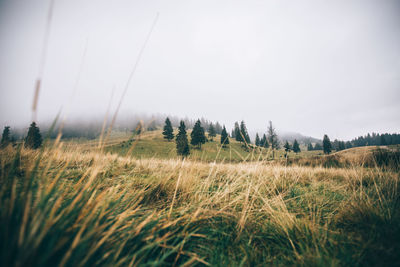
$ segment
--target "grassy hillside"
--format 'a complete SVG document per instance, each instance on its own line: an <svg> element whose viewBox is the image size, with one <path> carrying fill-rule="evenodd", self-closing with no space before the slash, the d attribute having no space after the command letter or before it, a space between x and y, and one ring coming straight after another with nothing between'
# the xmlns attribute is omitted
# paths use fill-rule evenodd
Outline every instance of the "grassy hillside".
<svg viewBox="0 0 400 267"><path fill-rule="evenodd" d="M367 168L355 163L350 167L329 168L300 166L294 163L290 166L262 161L235 163L210 163L187 159L161 159L172 153L164 147L173 147L173 143L165 145L156 135L153 143L149 136L138 142L131 152L149 156L125 157L119 140L106 148L119 153L110 154L97 151L94 144L67 145L55 144L40 151L9 148L0 150L0 222L0 261L6 266L121 266L154 265L170 266L179 265L247 266L283 265L334 266L395 266L400 264L400 214L399 173L379 168ZM134 152L140 145L149 152L151 146L160 158L154 157L152 153Z"/></svg>
<svg viewBox="0 0 400 267"><path fill-rule="evenodd" d="M173 158L177 158L176 151L176 145L174 140L169 142L164 140L160 130L158 131L147 132L139 137L140 136L125 136L124 140L112 139L118 141L111 141L106 147L106 152L116 153L123 156L133 156L137 158L161 158L166 159ZM240 143L230 138L230 144L225 148L221 148L219 134L214 140L205 143L200 150L193 147L191 147L190 155L188 158L191 160L198 160L210 162L215 161L222 162L240 162L266 160L272 160L272 153L270 150L259 148L246 148ZM307 157L322 154L322 151L306 151L299 154L289 153L289 158ZM279 150L275 152L275 159L284 159L284 150Z"/></svg>

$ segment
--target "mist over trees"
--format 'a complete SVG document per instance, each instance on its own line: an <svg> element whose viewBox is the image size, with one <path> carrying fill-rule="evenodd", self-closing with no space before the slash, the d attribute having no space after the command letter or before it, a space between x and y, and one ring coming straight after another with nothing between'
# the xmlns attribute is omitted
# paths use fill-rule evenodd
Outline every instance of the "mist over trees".
<svg viewBox="0 0 400 267"><path fill-rule="evenodd" d="M150 115L142 115L122 116L116 120L112 127L115 132L140 134L146 131L162 130L165 139L170 141L174 138L173 129L180 127L180 121L185 122L185 129L192 129L198 120L200 121L203 131L207 130L209 139L212 140L218 135L222 134L223 128L219 122L213 122L203 118L196 120L174 116L167 116L162 114ZM104 119L106 120L106 131L111 125L111 115L107 118L103 118L99 117L85 120L81 119L71 119L64 122L59 122L51 133L49 133L51 122L41 124L40 132L51 138L56 138L59 131L61 123L63 123L62 136L63 139L73 138L94 139L99 137L102 131ZM400 134L396 133L385 133L381 134L377 133L370 133L347 141L335 139L331 143L331 151L338 151L354 147L365 146L396 145L400 143ZM286 140L294 146L294 140L300 145L304 145L308 151L317 150L323 150L322 140L317 138L309 137L296 133L283 133L278 135L281 140ZM274 151L284 144L279 141L277 132L270 121L266 133L256 132L254 141L257 147L271 148ZM235 140L245 145L251 143L250 137L245 121L235 123L230 135ZM3 144L9 142L8 140L21 141L27 137L28 128L15 128L9 127L5 133ZM167 117L169 121L167 133L165 131L166 121Z"/></svg>

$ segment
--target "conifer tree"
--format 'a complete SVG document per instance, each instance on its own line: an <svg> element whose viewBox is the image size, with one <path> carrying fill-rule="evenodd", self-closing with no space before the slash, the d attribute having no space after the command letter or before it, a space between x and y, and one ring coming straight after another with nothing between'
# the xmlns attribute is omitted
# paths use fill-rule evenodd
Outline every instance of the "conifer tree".
<svg viewBox="0 0 400 267"><path fill-rule="evenodd" d="M42 139L39 128L37 127L35 122L32 122L29 128L27 136L25 140L25 146L29 148L36 149L40 147L42 143Z"/></svg>
<svg viewBox="0 0 400 267"><path fill-rule="evenodd" d="M267 130L268 136L267 140L268 140L270 147L271 145L272 153L272 157L274 158L275 153L275 149L279 149L279 143L276 131L272 124L272 121L269 121L269 125Z"/></svg>
<svg viewBox="0 0 400 267"><path fill-rule="evenodd" d="M251 143L250 140L250 138L244 121L241 121L240 128L240 132L243 140L242 140L245 144L246 146Z"/></svg>
<svg viewBox="0 0 400 267"><path fill-rule="evenodd" d="M307 150L310 151L314 150L312 143L309 143L307 146Z"/></svg>
<svg viewBox="0 0 400 267"><path fill-rule="evenodd" d="M191 133L191 144L195 146L197 146L198 149L201 149L201 145L205 143L206 139L204 131L204 129L201 125L201 124L200 120L197 120L195 124Z"/></svg>
<svg viewBox="0 0 400 267"><path fill-rule="evenodd" d="M7 145L11 143L10 132L10 128L9 126L5 126L2 134L2 138L1 140L0 147L3 148L7 146Z"/></svg>
<svg viewBox="0 0 400 267"><path fill-rule="evenodd" d="M295 138L293 145L293 150L295 153L299 153L301 150L298 142Z"/></svg>
<svg viewBox="0 0 400 267"><path fill-rule="evenodd" d="M260 139L258 133L256 133L255 141L255 145L257 146L261 146L260 141Z"/></svg>
<svg viewBox="0 0 400 267"><path fill-rule="evenodd" d="M235 136L235 140L239 142L243 142L243 140L240 129L238 122L235 122L234 128Z"/></svg>
<svg viewBox="0 0 400 267"><path fill-rule="evenodd" d="M290 152L291 148L291 146L287 140L284 145L285 153L285 158L287 158L287 153Z"/></svg>
<svg viewBox="0 0 400 267"><path fill-rule="evenodd" d="M229 145L229 138L225 127L224 125L221 133L221 143L224 148L228 143Z"/></svg>
<svg viewBox="0 0 400 267"><path fill-rule="evenodd" d="M180 121L180 125L178 129L178 133L176 136L176 146L177 154L182 156L183 157L187 156L190 153L188 141L186 131L185 123L182 121Z"/></svg>
<svg viewBox="0 0 400 267"><path fill-rule="evenodd" d="M167 117L165 121L165 123L162 134L163 134L164 138L165 139L169 141L170 141L174 138L173 129L171 122L168 117Z"/></svg>
<svg viewBox="0 0 400 267"><path fill-rule="evenodd" d="M216 137L216 131L214 126L213 123L210 123L210 125L208 131L208 137L209 137L212 142L213 140L213 138Z"/></svg>
<svg viewBox="0 0 400 267"><path fill-rule="evenodd" d="M268 148L269 146L269 144L267 138L265 134L263 134L263 136L261 140L260 141L260 145L265 148Z"/></svg>
<svg viewBox="0 0 400 267"><path fill-rule="evenodd" d="M286 152L290 152L291 148L291 146L287 140L284 145L285 151Z"/></svg>
<svg viewBox="0 0 400 267"><path fill-rule="evenodd" d="M327 154L331 153L332 147L332 145L328 136L325 134L323 138L323 150L325 154Z"/></svg>

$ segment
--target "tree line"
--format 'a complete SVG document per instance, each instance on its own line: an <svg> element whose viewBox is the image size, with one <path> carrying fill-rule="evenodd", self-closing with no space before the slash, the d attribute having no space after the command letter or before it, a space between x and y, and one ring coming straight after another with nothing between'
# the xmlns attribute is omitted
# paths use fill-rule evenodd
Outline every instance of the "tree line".
<svg viewBox="0 0 400 267"><path fill-rule="evenodd" d="M236 140L246 149L252 147L271 148L274 158L274 151L280 148L280 141L273 125L270 120L266 132L261 135L256 133L254 144L251 141L245 121L235 122L230 136L227 131L225 125L221 126L219 122L214 123L204 119L198 119L193 123L190 141L190 145L196 149L201 149L202 144L208 141L213 141L217 134L221 136L220 142L224 148L229 144L229 138ZM338 151L354 147L374 145L393 145L400 144L400 134L395 133L391 134L387 133L381 134L373 133L358 137L346 142L336 139L332 142L327 135L324 135L322 142L317 142L313 145L311 142L306 145L308 151L317 150L323 150L324 153L329 154L334 150ZM164 139L170 141L175 138L178 154L184 156L190 154L190 149L186 131L187 128L186 123L192 124L191 120L186 119L179 122L178 133L175 137L173 131L173 122L167 117L164 123L163 132ZM23 140L26 147L36 149L42 145L42 136L39 128L35 122L32 122L29 128L26 136ZM10 126L5 126L3 132L0 145L3 148L10 144L15 144L17 139L11 132ZM292 144L285 140L283 147L286 153L290 151L297 153L301 151L299 142L295 138ZM149 123L146 129L140 121L134 131L140 134L144 129L151 130L155 130L159 128L156 124Z"/></svg>

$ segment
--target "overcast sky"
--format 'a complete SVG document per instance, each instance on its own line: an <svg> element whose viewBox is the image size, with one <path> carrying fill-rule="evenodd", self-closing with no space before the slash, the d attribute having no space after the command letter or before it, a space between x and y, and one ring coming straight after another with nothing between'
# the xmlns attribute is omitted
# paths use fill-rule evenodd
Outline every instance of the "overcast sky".
<svg viewBox="0 0 400 267"><path fill-rule="evenodd" d="M113 108L115 109L146 36L157 13L159 17L121 107L121 114L146 113L162 113L192 118L203 117L226 124L230 130L235 120L245 120L250 131L266 129L268 121L272 120L278 130L296 132L320 138L325 132L332 138L348 139L370 132L400 132L400 1L360 0L305 1L205 0L190 1L154 0L55 0L39 101L38 122L53 118L62 106L73 118L104 114L114 87ZM21 125L30 123L35 81L38 75L47 15L50 1L0 0L0 125ZM82 61L83 63L77 90L73 93Z"/></svg>

